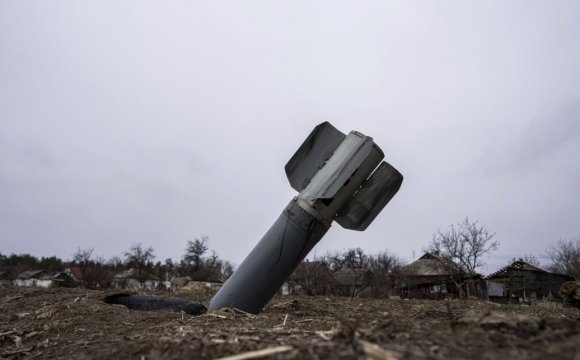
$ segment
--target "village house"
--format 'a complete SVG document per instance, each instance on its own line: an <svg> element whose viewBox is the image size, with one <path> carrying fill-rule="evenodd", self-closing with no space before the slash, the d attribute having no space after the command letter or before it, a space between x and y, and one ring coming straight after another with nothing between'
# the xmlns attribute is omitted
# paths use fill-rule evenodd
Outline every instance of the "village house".
<svg viewBox="0 0 580 360"><path fill-rule="evenodd" d="M74 278L65 272L50 272L46 270L29 270L19 274L13 282L14 286L29 287L41 287L45 288L60 287L71 287L75 285L75 281Z"/></svg>
<svg viewBox="0 0 580 360"><path fill-rule="evenodd" d="M159 286L160 282L159 277L144 271L139 272L136 268L131 268L114 275L112 282L112 287L122 289L155 289Z"/></svg>
<svg viewBox="0 0 580 360"><path fill-rule="evenodd" d="M415 261L402 268L401 277L401 293L403 297L410 298L421 298L438 299L459 296L459 291L452 278L453 275L458 283L462 283L464 294L482 298L486 297L486 288L481 275L478 274L469 282L467 274L457 273L457 267L436 255L431 253L426 253Z"/></svg>
<svg viewBox="0 0 580 360"><path fill-rule="evenodd" d="M574 278L567 275L552 273L532 265L520 259L511 264L486 277L488 285L488 293L489 297L501 301L502 298L507 301L520 301L527 302L537 300L548 300L560 297L559 290L563 283L567 281L574 280Z"/></svg>

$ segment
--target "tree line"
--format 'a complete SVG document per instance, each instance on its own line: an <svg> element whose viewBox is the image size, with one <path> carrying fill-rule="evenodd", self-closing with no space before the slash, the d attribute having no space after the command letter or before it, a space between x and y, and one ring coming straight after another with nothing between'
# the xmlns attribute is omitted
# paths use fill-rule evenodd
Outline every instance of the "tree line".
<svg viewBox="0 0 580 360"><path fill-rule="evenodd" d="M114 256L109 259L94 256L94 248L78 248L70 260L66 261L55 256L38 258L29 254L18 254L4 255L0 253L0 271L4 272L6 276L13 279L21 273L28 270L47 270L53 272L62 271L66 268L78 268L83 284L89 288L106 288L111 286L114 275L131 268L135 270L137 278L141 283L151 275L158 277L161 281L188 276L193 280L200 281L221 281L230 276L233 271L234 267L229 261L221 259L215 252L209 249L209 239L206 235L186 242L184 253L178 262L168 258L163 261L155 261L156 257L154 249L141 243L134 243L120 256Z"/></svg>
<svg viewBox="0 0 580 360"><path fill-rule="evenodd" d="M0 271L6 271L14 277L25 270L42 269L53 271L60 271L67 267L79 267L84 284L90 288L102 288L110 286L114 274L130 268L134 268L140 281L144 281L148 274L153 274L162 280L187 276L196 281L221 281L226 279L233 273L234 267L230 262L220 258L216 252L209 249L209 238L204 236L191 240L187 240L183 255L178 261L168 258L163 261L155 261L156 257L152 247L136 243L120 256L115 256L109 259L93 256L94 248L77 249L70 261L65 261L55 256L38 258L28 254L0 255ZM464 286L479 276L478 269L484 266L486 257L499 248L499 242L495 240L495 234L488 230L486 226L467 218L443 231L437 229L428 245L422 250L436 255L442 260L441 265L450 275L450 280L460 292L459 296L470 295L461 293L469 286ZM316 256L309 261L323 265L333 274L342 270L365 269L370 270L374 276L368 285L373 295L382 296L389 294L401 283L402 270L406 264L400 257L386 250L377 254L366 254L362 248L354 248L341 251L329 252L322 256ZM580 279L580 238L576 239L561 240L548 246L546 256L550 261L545 268L553 272L567 275ZM324 272L311 267L307 272L295 274L293 278L308 293L320 293L327 282ZM523 259L532 265L541 266L536 258L523 255Z"/></svg>

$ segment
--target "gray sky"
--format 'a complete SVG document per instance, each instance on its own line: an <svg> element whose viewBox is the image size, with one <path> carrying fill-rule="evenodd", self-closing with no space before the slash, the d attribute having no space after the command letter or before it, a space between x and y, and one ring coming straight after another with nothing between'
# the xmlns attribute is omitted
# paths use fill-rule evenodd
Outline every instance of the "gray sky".
<svg viewBox="0 0 580 360"><path fill-rule="evenodd" d="M136 241L154 247L158 260L181 257L187 239L209 235L211 247L222 257L239 264L294 195L282 167L316 124L327 120L344 132L357 130L372 137L406 178L400 191L365 233L348 231L336 224L315 249L317 254L357 246L373 253L387 248L409 261L418 256L437 228L444 229L468 216L487 225L501 245L484 272L493 270L513 256L542 254L549 242L580 236L580 3L576 1L397 2L375 1L194 1L151 2L147 1L5 1L0 2L0 252L70 258L77 248L95 247L95 255L118 256Z"/></svg>

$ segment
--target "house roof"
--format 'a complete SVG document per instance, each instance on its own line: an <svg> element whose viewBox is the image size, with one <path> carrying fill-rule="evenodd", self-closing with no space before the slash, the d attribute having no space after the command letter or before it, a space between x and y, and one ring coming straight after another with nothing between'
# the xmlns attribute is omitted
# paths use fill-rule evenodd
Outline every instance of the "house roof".
<svg viewBox="0 0 580 360"><path fill-rule="evenodd" d="M446 276L450 275L449 270L444 266L443 259L433 254L429 253L425 253L425 254L415 261L403 267L402 271L405 275L412 276Z"/></svg>
<svg viewBox="0 0 580 360"><path fill-rule="evenodd" d="M488 279L496 279L509 277L512 271L520 271L539 272L548 274L549 272L547 271L532 265L520 259L515 261L511 264L502 268L494 273L491 274L486 277Z"/></svg>
<svg viewBox="0 0 580 360"><path fill-rule="evenodd" d="M356 286L365 284L368 280L373 274L371 270L365 269L344 269L338 271L334 273L334 277L339 284L347 286Z"/></svg>
<svg viewBox="0 0 580 360"><path fill-rule="evenodd" d="M126 270L121 272L114 275L114 279L129 279L133 278L136 279L138 278L138 270L134 268L130 268ZM158 280L160 279L156 276L147 272L143 271L142 273L144 278L148 280Z"/></svg>
<svg viewBox="0 0 580 360"><path fill-rule="evenodd" d="M46 274L46 270L30 270L20 273L17 277L17 279L23 279L21 280L30 279L39 279L45 272Z"/></svg>
<svg viewBox="0 0 580 360"><path fill-rule="evenodd" d="M77 266L71 266L73 267L69 267L68 270L73 277L77 279L82 280L83 276L81 267Z"/></svg>

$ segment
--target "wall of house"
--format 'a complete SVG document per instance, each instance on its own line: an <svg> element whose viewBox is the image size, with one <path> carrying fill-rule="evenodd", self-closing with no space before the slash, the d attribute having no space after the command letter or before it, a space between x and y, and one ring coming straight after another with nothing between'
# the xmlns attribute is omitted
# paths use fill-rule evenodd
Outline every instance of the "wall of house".
<svg viewBox="0 0 580 360"><path fill-rule="evenodd" d="M515 270L510 273L508 287L508 291L515 296L525 298L534 297L538 299L547 299L551 297L559 297L559 289L563 283L569 280L569 277L564 275L533 271L521 271Z"/></svg>
<svg viewBox="0 0 580 360"><path fill-rule="evenodd" d="M52 280L29 279L17 279L13 282L15 286L28 287L36 287L49 288L55 286Z"/></svg>

